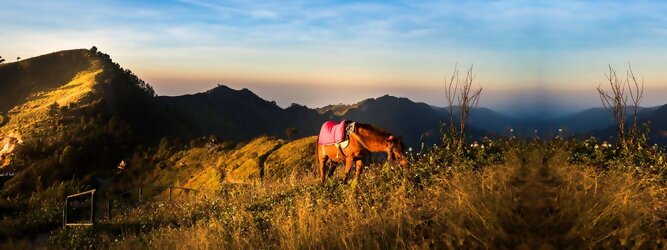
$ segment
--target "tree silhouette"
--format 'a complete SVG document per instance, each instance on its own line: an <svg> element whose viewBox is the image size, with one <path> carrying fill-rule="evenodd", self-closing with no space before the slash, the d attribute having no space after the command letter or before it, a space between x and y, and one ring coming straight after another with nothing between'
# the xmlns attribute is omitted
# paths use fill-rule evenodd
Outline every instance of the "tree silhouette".
<svg viewBox="0 0 667 250"><path fill-rule="evenodd" d="M449 80L445 79L445 95L449 108L449 127L448 129L449 135L446 137L455 149L460 153L463 148L466 136L467 123L469 118L470 112L476 108L480 98L482 90L481 84L478 88L473 87L474 81L476 76L472 65L466 72L464 77L460 78L458 69L456 66ZM455 115L455 103L458 109ZM455 121L455 116L458 117L457 125Z"/></svg>
<svg viewBox="0 0 667 250"><path fill-rule="evenodd" d="M286 129L286 134L288 138L288 140L290 140L291 141L294 136L298 133L298 130L296 128L292 127L291 127Z"/></svg>
<svg viewBox="0 0 667 250"><path fill-rule="evenodd" d="M17 61L18 61L22 58L19 57L17 57Z"/></svg>
<svg viewBox="0 0 667 250"><path fill-rule="evenodd" d="M616 122L619 143L626 154L629 146L634 144L637 139L637 115L640 103L643 97L644 89L644 83L643 78L640 83L632 69L631 65L628 65L628 69L626 72L626 78L622 79L618 77L615 69L609 64L609 73L604 75L609 86L610 90L605 90L599 83L597 90L603 105L613 115ZM626 126L626 121L628 108L632 108L632 123L629 129ZM628 96L630 97L632 106L628 106Z"/></svg>
<svg viewBox="0 0 667 250"><path fill-rule="evenodd" d="M5 59L0 56L0 63L1 63L5 62Z"/></svg>
<svg viewBox="0 0 667 250"><path fill-rule="evenodd" d="M94 46L89 50L93 53L97 53L98 50L96 46Z"/></svg>

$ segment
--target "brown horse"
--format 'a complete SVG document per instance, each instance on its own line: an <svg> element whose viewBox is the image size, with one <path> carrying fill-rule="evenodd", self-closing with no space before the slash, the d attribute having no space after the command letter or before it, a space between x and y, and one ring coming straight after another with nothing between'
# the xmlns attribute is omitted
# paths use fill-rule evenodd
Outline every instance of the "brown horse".
<svg viewBox="0 0 667 250"><path fill-rule="evenodd" d="M316 158L320 176L322 182L326 180L325 165L330 160L334 162L344 162L345 166L343 182L346 183L353 163L356 165L356 172L355 179L359 179L362 173L364 165L363 160L365 155L371 152L387 153L389 161L396 159L401 165L405 166L407 162L404 156L404 145L400 138L394 136L382 129L369 124L356 123L354 131L349 134L349 145L344 148L339 148L334 145L317 145ZM328 170L328 176L332 177L336 167L335 164Z"/></svg>

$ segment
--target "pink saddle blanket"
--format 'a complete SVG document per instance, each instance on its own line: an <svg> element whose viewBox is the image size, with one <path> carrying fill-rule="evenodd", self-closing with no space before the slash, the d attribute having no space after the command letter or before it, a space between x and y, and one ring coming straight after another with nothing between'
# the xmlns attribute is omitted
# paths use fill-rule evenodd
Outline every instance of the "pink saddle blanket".
<svg viewBox="0 0 667 250"><path fill-rule="evenodd" d="M338 143L344 140L346 134L345 127L347 122L348 121L344 120L340 123L333 121L328 121L323 124L319 135L318 144L323 145L333 144Z"/></svg>

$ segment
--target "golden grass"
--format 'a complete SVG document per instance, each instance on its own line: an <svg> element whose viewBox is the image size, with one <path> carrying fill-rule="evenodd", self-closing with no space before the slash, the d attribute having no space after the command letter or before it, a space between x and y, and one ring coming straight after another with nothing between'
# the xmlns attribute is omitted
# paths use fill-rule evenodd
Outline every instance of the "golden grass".
<svg viewBox="0 0 667 250"><path fill-rule="evenodd" d="M75 77L65 84L53 90L34 93L25 103L15 107L8 112L7 122L4 126L0 127L0 136L13 131L17 131L25 136L31 137L38 136L31 133L24 133L24 130L29 129L36 132L39 131L40 123L49 118L48 113L49 106L56 102L61 107L78 102L92 92L94 87L97 83L95 78L103 71L99 62L95 61L89 70L78 73Z"/></svg>
<svg viewBox="0 0 667 250"><path fill-rule="evenodd" d="M313 174L313 170L315 169L314 157L317 138L315 135L290 142L271 153L267 158L264 164L264 178L268 180L285 180L291 178L301 178L309 174Z"/></svg>
<svg viewBox="0 0 667 250"><path fill-rule="evenodd" d="M92 63L88 70L83 71L77 74L68 82L48 91L43 91L35 92L21 104L11 109L6 116L2 116L0 123L0 137L12 134L23 139L38 138L47 138L53 132L50 125L54 123L53 119L49 114L49 106L55 103L60 107L75 103L79 103L83 98L91 94L96 84L96 77L103 72L100 61L92 60ZM9 157L0 163L0 168L10 164L11 160ZM50 86L54 83L36 83L35 86L46 85ZM27 61L20 63L29 63Z"/></svg>
<svg viewBox="0 0 667 250"><path fill-rule="evenodd" d="M539 148L510 154L506 165L490 166L480 171L462 170L437 172L431 181L416 184L413 178L417 164L404 169L388 164L370 166L361 181L344 186L337 180L331 180L322 186L315 177L264 182L260 185L244 185L222 184L219 194L178 203L162 205L148 204L129 211L114 223L136 224L137 230L125 230L119 235L99 229L83 237L83 242L97 242L101 248L216 249L389 249L441 249L491 249L634 248L665 248L667 234L665 224L667 216L665 186L652 180L618 172L597 172L587 167L565 165L562 153L548 156ZM68 237L79 234L65 233Z"/></svg>
<svg viewBox="0 0 667 250"><path fill-rule="evenodd" d="M232 153L219 158L217 165L226 171L226 181L236 183L250 183L258 181L260 179L262 166L261 165L267 156L286 143L282 140L276 140L269 137L260 137L250 142Z"/></svg>
<svg viewBox="0 0 667 250"><path fill-rule="evenodd" d="M362 180L344 186L338 177L321 185L315 176L281 179L248 185L219 183L219 193L181 199L177 202L149 203L118 214L113 222L89 231L58 231L52 238L56 246L70 248L93 242L100 248L215 249L263 249L268 248L291 249L385 249L390 248L411 249L450 248L463 249L491 249L634 248L666 248L667 190L661 182L621 172L600 172L588 167L567 165L563 153L545 153L543 149L534 147L509 153L506 164L487 167L478 171L462 168L450 171L436 170L437 166L430 166L434 178L418 181L413 177L419 174L420 162L414 162L405 169L389 164L369 166ZM254 145L250 143L223 154L239 155L238 150ZM69 243L59 242L64 237ZM265 143L271 139L259 139Z"/></svg>
<svg viewBox="0 0 667 250"><path fill-rule="evenodd" d="M283 180L291 178L300 178L311 172L314 164L313 160L315 137L309 137L289 142L269 137L260 137L229 151L219 145L208 147L191 148L176 154L169 160L175 164L164 169L155 169L148 175L146 184L155 185L170 185L210 191L218 191L222 189L224 183L257 183L262 180L260 173L264 171L264 179L272 181Z"/></svg>

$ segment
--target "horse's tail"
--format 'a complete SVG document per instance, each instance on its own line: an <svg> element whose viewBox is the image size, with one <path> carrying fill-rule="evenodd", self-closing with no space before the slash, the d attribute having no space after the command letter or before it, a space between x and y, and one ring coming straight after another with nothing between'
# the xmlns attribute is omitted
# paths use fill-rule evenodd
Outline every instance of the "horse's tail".
<svg viewBox="0 0 667 250"><path fill-rule="evenodd" d="M319 134L315 143L315 148L316 148L315 152L314 163L314 172L316 177L318 174L319 168L322 166L319 166L320 161L319 160L320 153L319 150Z"/></svg>

